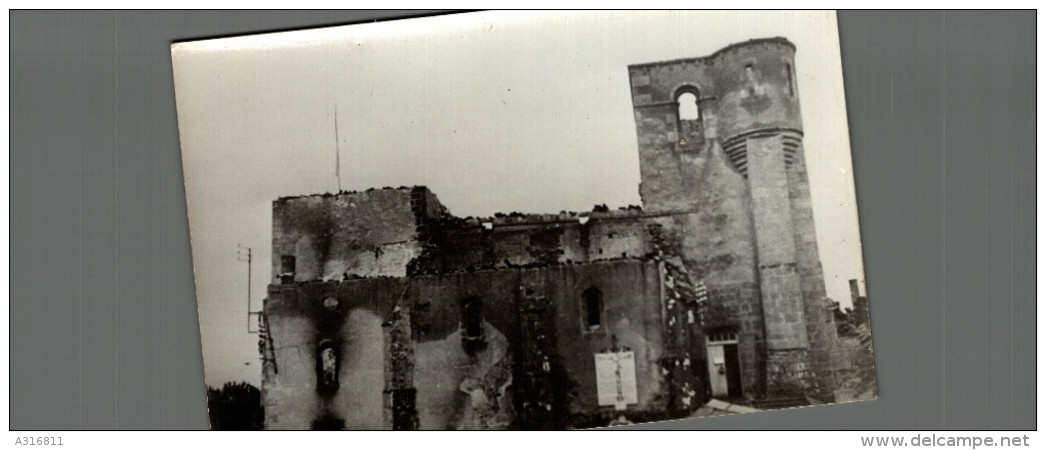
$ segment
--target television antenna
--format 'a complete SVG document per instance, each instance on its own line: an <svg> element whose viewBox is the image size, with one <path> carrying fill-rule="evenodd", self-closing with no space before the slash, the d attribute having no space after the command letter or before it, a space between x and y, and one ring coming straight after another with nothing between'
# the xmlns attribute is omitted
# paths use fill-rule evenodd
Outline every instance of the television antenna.
<svg viewBox="0 0 1046 450"><path fill-rule="evenodd" d="M239 244L237 246L237 260L240 261L247 262L247 332L251 334L258 334L257 330L251 330L250 324L252 315L260 315L262 312L251 312L251 289L252 267L252 260L253 256L252 248Z"/></svg>

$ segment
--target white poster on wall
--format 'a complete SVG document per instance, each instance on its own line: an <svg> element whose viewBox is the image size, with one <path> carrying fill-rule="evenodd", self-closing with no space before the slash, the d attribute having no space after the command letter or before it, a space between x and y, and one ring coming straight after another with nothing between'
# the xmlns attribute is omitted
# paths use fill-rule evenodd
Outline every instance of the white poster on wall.
<svg viewBox="0 0 1046 450"><path fill-rule="evenodd" d="M595 354L598 402L599 406L608 406L612 405L619 410L625 409L626 405L638 403L637 386L635 372L634 352L630 351L599 353Z"/></svg>

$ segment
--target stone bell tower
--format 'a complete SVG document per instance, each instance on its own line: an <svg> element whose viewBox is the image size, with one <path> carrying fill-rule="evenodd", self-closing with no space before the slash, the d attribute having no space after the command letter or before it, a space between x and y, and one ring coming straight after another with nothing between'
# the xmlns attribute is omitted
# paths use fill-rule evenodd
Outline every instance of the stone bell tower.
<svg viewBox="0 0 1046 450"><path fill-rule="evenodd" d="M789 392L829 389L828 358L836 334L825 309L825 287L818 253L802 142L803 132L794 65L795 46L784 38L756 39L732 45L706 57L634 65L629 67L640 156L641 180L640 193L646 210L702 213L723 208L724 225L716 228L694 225L682 231L699 244L685 247L698 279L706 276L710 286L721 281L723 298L743 300L724 300L742 334L752 334L757 342L746 349L765 364L759 383L767 396L787 396ZM710 255L732 245L738 249L721 254L738 268L727 269L701 265ZM740 286L756 285L751 304L744 302ZM723 183L737 186L731 190L717 191ZM730 170L709 169L718 162Z"/></svg>

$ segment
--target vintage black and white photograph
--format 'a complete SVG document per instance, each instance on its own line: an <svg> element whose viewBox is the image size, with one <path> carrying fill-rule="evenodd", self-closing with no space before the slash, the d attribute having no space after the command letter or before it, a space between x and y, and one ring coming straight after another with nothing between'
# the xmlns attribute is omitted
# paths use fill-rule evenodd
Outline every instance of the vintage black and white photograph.
<svg viewBox="0 0 1046 450"><path fill-rule="evenodd" d="M874 400L877 392L836 15L827 11L482 12L175 43L171 51L211 429L324 430L547 430L583 429Z"/></svg>

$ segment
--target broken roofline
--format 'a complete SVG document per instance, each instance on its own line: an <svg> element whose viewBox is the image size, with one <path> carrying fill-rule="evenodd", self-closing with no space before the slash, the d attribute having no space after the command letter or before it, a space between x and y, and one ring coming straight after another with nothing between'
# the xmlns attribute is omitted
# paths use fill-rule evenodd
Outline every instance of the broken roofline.
<svg viewBox="0 0 1046 450"><path fill-rule="evenodd" d="M646 211L634 208L630 209L623 208L618 210L581 212L561 212L557 214L527 214L515 213L492 218L475 218L471 217L463 219L457 218L461 221L460 225L466 227L477 227L506 228L515 226L584 224L593 221L634 220L639 219L671 216L696 212L696 210L672 210ZM445 228L454 228L454 224L444 224Z"/></svg>
<svg viewBox="0 0 1046 450"><path fill-rule="evenodd" d="M421 190L429 191L426 186L420 185L415 185L413 186L386 187L378 188L369 188L364 191L349 191L343 190L336 193L327 192L325 193L305 194L279 197L273 203L279 203L299 199L304 199L318 197L328 197L364 194L375 191L384 191Z"/></svg>
<svg viewBox="0 0 1046 450"><path fill-rule="evenodd" d="M644 211L641 205L633 205L621 206L616 209L611 209L605 204L593 205L592 211L561 211L557 213L528 213L514 212L504 213L498 212L488 217L476 217L470 216L462 218L448 213L444 218L452 220L457 219L463 225L480 227L486 224L496 227L517 225L567 223L585 220L605 220L653 217L692 212L693 211L666 211L652 212ZM353 197L366 196L369 192L382 191L400 191L425 192L437 195L424 185L414 185L412 186L370 188L364 191L342 191L334 193L311 194L281 197L274 201L275 204L304 199L337 197L348 196Z"/></svg>
<svg viewBox="0 0 1046 450"><path fill-rule="evenodd" d="M383 281L387 282L419 280L423 281L448 276L468 276L513 271L544 269L567 269L580 266L609 266L632 263L641 264L656 262L664 260L664 256L654 252L649 252L644 254L631 256L621 256L585 261L578 261L532 262L516 264L506 264L501 262L435 271L422 271L400 275L360 275L352 274L339 278L319 278L308 280L297 280L286 282L276 282L268 284L268 291L296 290L306 286L330 286L347 285L359 282L366 282Z"/></svg>

